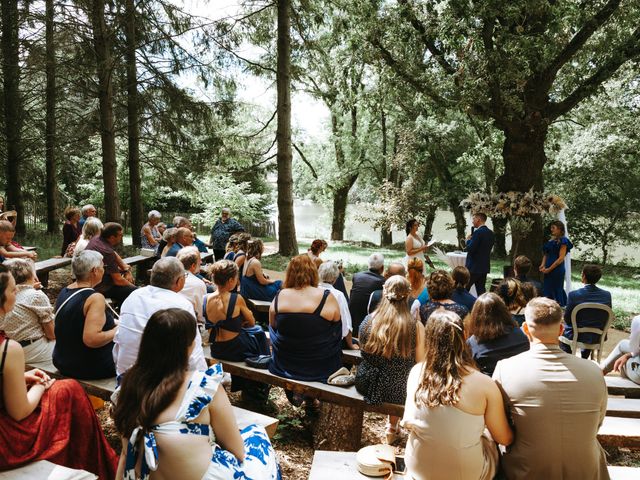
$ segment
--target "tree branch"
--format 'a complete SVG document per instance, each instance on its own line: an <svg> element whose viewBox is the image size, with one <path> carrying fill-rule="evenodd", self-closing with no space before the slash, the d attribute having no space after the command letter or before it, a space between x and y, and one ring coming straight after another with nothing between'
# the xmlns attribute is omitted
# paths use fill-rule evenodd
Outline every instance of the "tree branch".
<svg viewBox="0 0 640 480"><path fill-rule="evenodd" d="M294 143L292 143L292 145L296 151L297 151L300 156L302 160L309 168L315 180L318 180L318 176L314 168L310 162L309 162L304 154L298 146Z"/></svg>

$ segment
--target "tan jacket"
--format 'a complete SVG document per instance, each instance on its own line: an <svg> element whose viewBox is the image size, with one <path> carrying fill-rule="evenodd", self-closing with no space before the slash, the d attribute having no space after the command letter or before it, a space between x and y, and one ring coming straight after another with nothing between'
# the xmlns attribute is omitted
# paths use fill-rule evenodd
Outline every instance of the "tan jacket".
<svg viewBox="0 0 640 480"><path fill-rule="evenodd" d="M597 440L597 433L606 413L607 391L602 372L593 362L564 353L557 345L532 344L529 351L498 362L493 377L502 389L514 428L515 440L502 457L503 469L508 479L589 480L609 479L604 451Z"/></svg>

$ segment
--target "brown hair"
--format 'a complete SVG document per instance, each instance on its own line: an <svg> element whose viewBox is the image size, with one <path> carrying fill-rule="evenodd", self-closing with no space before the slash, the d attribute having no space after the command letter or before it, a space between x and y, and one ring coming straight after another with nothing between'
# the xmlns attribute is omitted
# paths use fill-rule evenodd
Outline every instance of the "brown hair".
<svg viewBox="0 0 640 480"><path fill-rule="evenodd" d="M237 239L238 250L241 250L246 253L248 247L247 245L249 241L252 238L250 234L246 233L242 233L238 234Z"/></svg>
<svg viewBox="0 0 640 480"><path fill-rule="evenodd" d="M498 286L497 293L504 302L508 310L518 307L522 308L526 306L526 301L523 294L521 286L521 282L514 278L509 278L502 281Z"/></svg>
<svg viewBox="0 0 640 480"><path fill-rule="evenodd" d="M0 307L4 308L4 305L6 301L6 293L10 280L12 276L8 268L4 265L0 263Z"/></svg>
<svg viewBox="0 0 640 480"><path fill-rule="evenodd" d="M261 239L252 239L247 242L247 248L246 252L247 258L256 258L260 259L264 249L264 245Z"/></svg>
<svg viewBox="0 0 640 480"><path fill-rule="evenodd" d="M538 296L539 292L535 285L529 282L521 282L520 286L525 302L527 303L534 298Z"/></svg>
<svg viewBox="0 0 640 480"><path fill-rule="evenodd" d="M510 326L517 327L517 323L514 321L505 304L499 296L494 293L484 293L477 298L470 314L466 319L468 336L474 335L478 341L482 342L494 339L503 335L506 331L506 327Z"/></svg>
<svg viewBox="0 0 640 480"><path fill-rule="evenodd" d="M6 220L0 220L0 232L14 232L15 228L12 224L12 223Z"/></svg>
<svg viewBox="0 0 640 480"><path fill-rule="evenodd" d="M423 273L424 269L424 263L420 258L414 257L410 258L407 264L407 277L412 289L416 289L422 286L425 277Z"/></svg>
<svg viewBox="0 0 640 480"><path fill-rule="evenodd" d="M218 286L223 286L230 280L237 277L239 273L239 269L235 262L228 260L221 260L216 262L211 266L210 271L212 277L214 282Z"/></svg>
<svg viewBox="0 0 640 480"><path fill-rule="evenodd" d="M65 208L64 213L64 217L69 221L75 216L77 215L81 215L81 211L79 208L70 206Z"/></svg>
<svg viewBox="0 0 640 480"><path fill-rule="evenodd" d="M188 349L196 336L196 321L192 314L180 308L170 308L155 312L150 318L143 332L136 362L124 375L120 393L113 415L115 426L121 435L128 438L136 426L141 426L145 432L150 431L159 414L163 412L175 398L185 378L189 363Z"/></svg>
<svg viewBox="0 0 640 480"><path fill-rule="evenodd" d="M583 266L582 272L588 284L595 284L601 279L602 275L602 270L599 265L591 264L587 264Z"/></svg>
<svg viewBox="0 0 640 480"><path fill-rule="evenodd" d="M118 235L123 229L122 225L114 222L105 223L101 232L100 237L105 240Z"/></svg>
<svg viewBox="0 0 640 480"><path fill-rule="evenodd" d="M517 274L526 276L529 272L531 270L532 264L531 260L527 257L523 255L519 255L521 256L516 257L514 261L514 268Z"/></svg>
<svg viewBox="0 0 640 480"><path fill-rule="evenodd" d="M315 255L319 255L318 254L322 248L328 246L327 242L321 239L316 239L311 243L310 248L311 252Z"/></svg>
<svg viewBox="0 0 640 480"><path fill-rule="evenodd" d="M315 265L308 255L304 254L292 257L285 271L285 278L283 288L289 288L300 289L309 286L317 287L319 280L318 271Z"/></svg>
<svg viewBox="0 0 640 480"><path fill-rule="evenodd" d="M437 270L432 272L427 279L427 286L429 294L432 300L441 300L450 298L455 286L453 279L446 270Z"/></svg>
<svg viewBox="0 0 640 480"><path fill-rule="evenodd" d="M8 260L4 262L5 265L9 270L15 281L17 285L19 285L35 277L34 265L32 261L26 259L18 258L14 258Z"/></svg>
<svg viewBox="0 0 640 480"><path fill-rule="evenodd" d="M481 212L475 212L477 213L473 213L472 217L473 216L480 218L483 223L487 221L487 216L485 213Z"/></svg>
<svg viewBox="0 0 640 480"><path fill-rule="evenodd" d="M399 275L395 275L387 279L383 287L383 295L370 324L370 334L362 348L368 354L381 356L388 359L397 356L405 358L410 357L414 354L417 336L417 322L411 315L407 299L410 294L410 285L407 279Z"/></svg>
<svg viewBox="0 0 640 480"><path fill-rule="evenodd" d="M563 311L556 301L543 297L538 297L531 300L527 305L525 309L525 319L527 323L530 323L544 327L555 325L561 323L563 316Z"/></svg>
<svg viewBox="0 0 640 480"><path fill-rule="evenodd" d="M559 220L555 220L557 221L554 221L549 224L549 228L552 226L554 226L560 229L562 233L563 237L565 234L565 226L563 222Z"/></svg>
<svg viewBox="0 0 640 480"><path fill-rule="evenodd" d="M456 405L460 399L459 395L462 384L462 378L469 373L473 365L471 353L465 339L463 322L458 315L441 307L436 310L431 316L425 327L425 355L419 385L415 394L415 401L417 405L423 405L430 408L439 406Z"/></svg>
<svg viewBox="0 0 640 480"><path fill-rule="evenodd" d="M458 266L453 269L451 274L453 281L454 279L455 287L453 288L466 288L466 286L470 280L470 272L466 267L462 266Z"/></svg>

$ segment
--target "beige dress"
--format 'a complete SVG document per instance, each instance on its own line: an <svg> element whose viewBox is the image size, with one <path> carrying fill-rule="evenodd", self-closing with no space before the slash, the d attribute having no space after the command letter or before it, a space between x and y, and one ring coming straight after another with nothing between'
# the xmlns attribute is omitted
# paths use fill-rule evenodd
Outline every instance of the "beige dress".
<svg viewBox="0 0 640 480"><path fill-rule="evenodd" d="M437 479L458 480L490 480L495 475L498 459L498 452L495 443L483 434L485 427L484 416L470 414L451 406L443 406L432 408L417 406L414 400L421 368L417 364L410 374L407 389L407 397L402 425L410 432L406 447L405 458L408 471L408 477L417 480Z"/></svg>

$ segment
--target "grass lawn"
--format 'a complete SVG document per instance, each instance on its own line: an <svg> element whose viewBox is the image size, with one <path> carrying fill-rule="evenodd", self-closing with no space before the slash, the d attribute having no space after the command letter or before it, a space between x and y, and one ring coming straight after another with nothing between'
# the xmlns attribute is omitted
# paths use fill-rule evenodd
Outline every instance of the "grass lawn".
<svg viewBox="0 0 640 480"><path fill-rule="evenodd" d="M632 317L640 313L640 278L633 278L638 277L639 269L634 267L618 266L605 267L603 277L598 285L612 293L613 307L616 317L613 327L622 330L629 330ZM405 255L403 244L397 244L390 248L383 248L362 244L358 242L334 242L322 255L323 260L342 260L345 267L345 275L349 278L356 272L367 269L367 259L373 253L378 252L384 255L386 263L393 260L402 260ZM267 269L282 271L286 269L288 258L275 254L263 258L263 267ZM503 277L502 266L508 264L508 260L500 258L493 258L492 267L487 283L494 279ZM582 262L572 261L572 281L574 289L582 286L580 277ZM449 269L451 268L433 255L429 255L437 268ZM300 242L299 247L299 252L306 252L310 245L310 242Z"/></svg>

